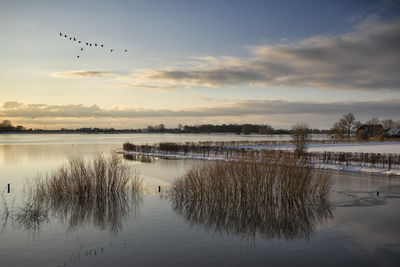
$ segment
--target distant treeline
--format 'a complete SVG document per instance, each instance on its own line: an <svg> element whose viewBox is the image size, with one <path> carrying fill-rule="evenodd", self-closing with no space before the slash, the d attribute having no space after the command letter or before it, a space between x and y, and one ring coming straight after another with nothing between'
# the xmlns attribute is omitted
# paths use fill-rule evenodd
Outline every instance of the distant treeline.
<svg viewBox="0 0 400 267"><path fill-rule="evenodd" d="M138 129L125 129L103 128L86 128L68 129L64 128L52 130L43 129L39 129L25 128L24 126L18 125L16 126L12 125L11 121L7 120L4 120L4 121L0 123L0 133L12 132L21 133L127 133L140 132L140 130Z"/></svg>
<svg viewBox="0 0 400 267"><path fill-rule="evenodd" d="M69 129L63 128L54 130L25 128L26 127L20 125L14 126L11 121L5 120L0 123L0 133L10 132L31 133L142 133L146 132L153 133L225 133L248 134L290 134L292 130L286 129L273 129L270 125L246 124L229 124L215 125L211 124L195 125L180 125L176 128L166 128L163 123L155 126L149 126L144 129L125 129L103 128L85 128ZM309 134L328 134L330 130L309 129Z"/></svg>
<svg viewBox="0 0 400 267"><path fill-rule="evenodd" d="M229 124L215 125L211 124L193 125L187 125L183 126L181 125L176 128L167 128L162 124L155 126L148 126L147 129L148 132L183 133L225 133L248 134L290 134L292 130L286 129L273 129L270 125L262 124ZM324 133L328 134L330 130L309 129L309 134L317 134Z"/></svg>

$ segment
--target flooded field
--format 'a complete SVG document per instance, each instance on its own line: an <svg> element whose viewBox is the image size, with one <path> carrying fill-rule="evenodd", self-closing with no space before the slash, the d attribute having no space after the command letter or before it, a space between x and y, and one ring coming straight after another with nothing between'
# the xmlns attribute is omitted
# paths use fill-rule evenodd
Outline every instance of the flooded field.
<svg viewBox="0 0 400 267"><path fill-rule="evenodd" d="M227 192L223 187L197 202L189 201L199 195L194 191L189 200L169 193L176 179L183 177L193 167L201 168L205 163L193 160L158 160L148 163L124 160L126 164L138 172L144 187L142 194L109 198L105 201L69 201L53 202L44 209L41 202L28 202L29 186L36 177L43 177L56 170L70 159L79 156L87 161L100 153L108 154L121 147L123 142L133 140L128 136L97 135L92 143L86 136L68 136L60 141L46 141L46 135L34 136L22 136L1 137L0 153L0 266L244 266L263 266L267 265L298 266L322 265L331 266L398 266L400 262L400 178L354 173L329 172L332 182L329 198L318 201L308 196L281 197L279 202L270 202L260 194L251 201L237 197L234 190ZM251 186L246 192L263 192ZM145 138L137 143L151 143ZM48 140L53 140L60 137L53 135ZM10 194L6 191L10 183ZM226 138L222 135L213 138ZM228 136L233 139L242 137ZM239 188L236 183L231 186Z"/></svg>

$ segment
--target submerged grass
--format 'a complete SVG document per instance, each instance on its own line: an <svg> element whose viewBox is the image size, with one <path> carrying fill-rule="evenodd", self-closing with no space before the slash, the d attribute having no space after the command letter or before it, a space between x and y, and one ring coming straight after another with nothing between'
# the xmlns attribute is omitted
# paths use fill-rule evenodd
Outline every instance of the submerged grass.
<svg viewBox="0 0 400 267"><path fill-rule="evenodd" d="M304 238L309 238L316 224L324 221L332 216L328 201L332 180L327 173L313 169L307 160L293 156L288 153L282 153L273 160L265 158L261 161L247 158L237 162L213 162L197 166L188 171L186 175L175 181L171 189L170 198L174 209L192 223L203 225L208 229L213 229L217 232L222 232L254 238L257 232L270 237L283 237L287 239Z"/></svg>

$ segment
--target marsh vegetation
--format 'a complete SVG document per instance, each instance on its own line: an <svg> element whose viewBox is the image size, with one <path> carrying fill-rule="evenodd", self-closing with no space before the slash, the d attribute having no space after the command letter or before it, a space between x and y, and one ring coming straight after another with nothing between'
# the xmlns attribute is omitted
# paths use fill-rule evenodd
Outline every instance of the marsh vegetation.
<svg viewBox="0 0 400 267"><path fill-rule="evenodd" d="M90 223L100 229L109 229L111 233L116 234L122 229L123 221L131 216L136 214L142 198L142 182L137 172L124 163L119 155L113 153L108 156L98 155L88 160L80 158L72 158L64 165L45 176L40 176L33 180L27 186L25 199L20 207L10 214L7 204L3 201L7 217L11 217L16 225L34 234L40 231L42 225L49 221L49 216L54 216L67 223L70 230L74 229L78 226Z"/></svg>
<svg viewBox="0 0 400 267"><path fill-rule="evenodd" d="M82 201L94 199L102 200L102 199L125 194L130 187L135 190L141 186L140 181L137 175L133 174L127 165L123 163L122 158L118 155L112 153L108 158L100 154L90 160L85 161L83 158L71 158L67 164L59 168L45 177L37 177L30 188L31 192L36 197L40 199L55 201L60 201L73 198L78 199Z"/></svg>
<svg viewBox="0 0 400 267"><path fill-rule="evenodd" d="M313 169L308 161L286 153L281 153L272 162L270 158L249 158L236 162L211 162L197 166L188 171L186 175L174 182L170 194L170 200L175 211L193 224L197 224L215 232L238 235L248 238L254 238L257 233L268 238L275 237L289 239L308 239L318 223L322 223L333 217L328 201L332 182L330 175L324 172Z"/></svg>

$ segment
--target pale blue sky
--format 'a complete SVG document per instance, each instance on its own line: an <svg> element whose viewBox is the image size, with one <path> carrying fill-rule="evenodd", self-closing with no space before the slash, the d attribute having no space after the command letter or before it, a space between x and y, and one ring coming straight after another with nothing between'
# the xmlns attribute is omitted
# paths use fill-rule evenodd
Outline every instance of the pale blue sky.
<svg viewBox="0 0 400 267"><path fill-rule="evenodd" d="M290 118L282 112L281 116L268 112L242 115L236 108L246 101L263 100L268 107L270 101L289 101L295 105L303 102L331 105L348 102L348 109L364 120L371 116L399 118L399 111L375 109L372 102L390 101L396 103L400 99L396 60L399 50L384 44L397 41L392 33L398 29L400 5L393 1L7 1L1 0L0 5L0 119L6 119L32 126L54 125L49 127L78 127L86 123L92 126L143 127L150 123L164 123L170 127L178 123L254 122L271 124L276 127L288 127L296 121L307 121L313 127L328 127L345 111L332 109L323 116L305 110ZM183 111L230 107L231 114L194 116L190 115L162 117L164 110ZM76 112L67 116L63 113L66 105L73 107L81 104L85 107L96 105L100 110L97 116ZM115 108L131 112L147 110L154 112L154 117L129 116L122 118L109 113ZM87 48L67 39L59 36L59 32L85 41L104 43L106 48L95 47ZM357 113L357 104L371 101L371 112ZM34 104L43 104L41 115L35 115ZM4 105L12 100L20 105Z"/></svg>

